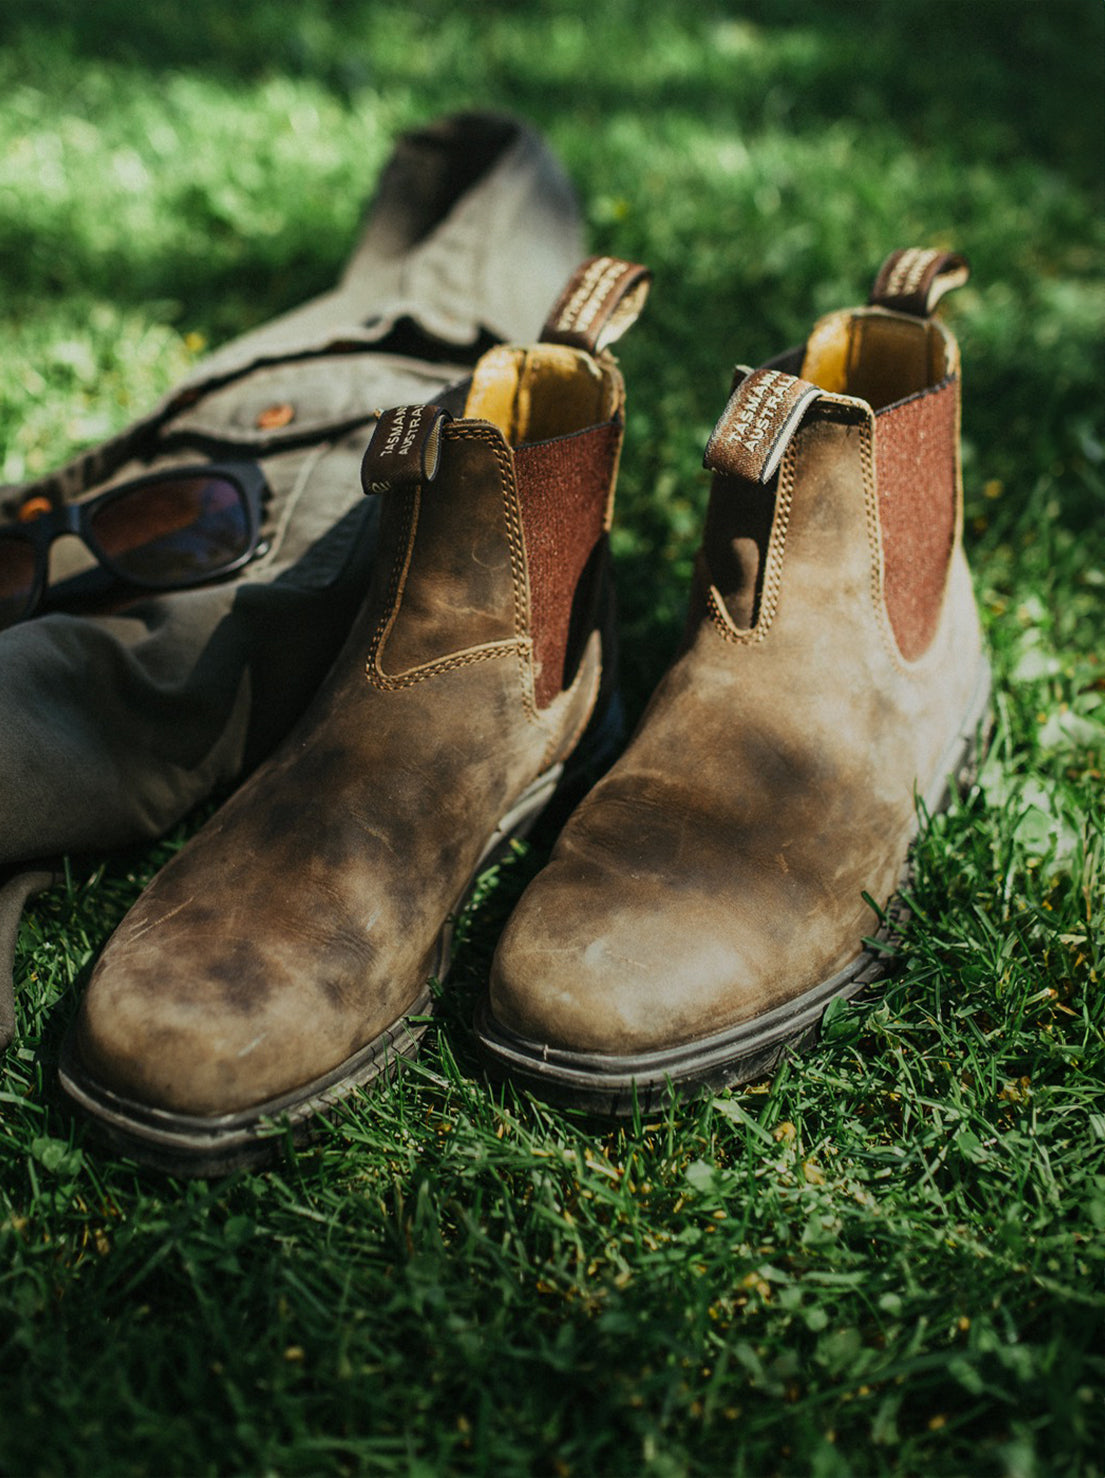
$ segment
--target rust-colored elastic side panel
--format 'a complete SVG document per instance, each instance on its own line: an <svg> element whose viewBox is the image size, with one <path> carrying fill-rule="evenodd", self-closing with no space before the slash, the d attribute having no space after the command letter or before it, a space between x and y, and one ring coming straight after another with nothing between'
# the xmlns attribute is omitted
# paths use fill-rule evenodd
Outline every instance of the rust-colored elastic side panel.
<svg viewBox="0 0 1105 1478"><path fill-rule="evenodd" d="M958 382L953 379L876 415L875 449L879 510L884 556L884 588L887 613L900 651L907 660L916 660L928 649L938 623L956 525L957 463L956 455Z"/></svg>
<svg viewBox="0 0 1105 1478"><path fill-rule="evenodd" d="M535 666L535 695L538 708L546 707L565 686L567 653L572 611L580 580L603 535L606 505L621 438L621 424L611 422L579 433L518 448L515 453L515 470L520 502L529 578Z"/></svg>

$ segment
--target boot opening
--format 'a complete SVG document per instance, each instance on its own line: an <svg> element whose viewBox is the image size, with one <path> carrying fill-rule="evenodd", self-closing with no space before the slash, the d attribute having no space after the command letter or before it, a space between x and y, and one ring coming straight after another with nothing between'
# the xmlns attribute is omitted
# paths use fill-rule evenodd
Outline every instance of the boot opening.
<svg viewBox="0 0 1105 1478"><path fill-rule="evenodd" d="M470 385L464 417L487 421L496 426L512 447L545 441L611 420L619 405L615 380L588 354L563 346L543 345L529 349L501 347L483 356Z"/></svg>
<svg viewBox="0 0 1105 1478"><path fill-rule="evenodd" d="M951 334L936 320L871 307L832 314L818 322L806 346L801 376L829 391L865 400L876 414L875 460L886 610L899 650L907 660L916 660L927 651L938 625L959 515L958 388L953 380L959 366L957 346Z"/></svg>
<svg viewBox="0 0 1105 1478"><path fill-rule="evenodd" d="M860 309L830 314L817 324L806 345L800 376L830 393L848 395L867 401L876 412L939 384L958 369L955 342L939 322L878 309Z"/></svg>

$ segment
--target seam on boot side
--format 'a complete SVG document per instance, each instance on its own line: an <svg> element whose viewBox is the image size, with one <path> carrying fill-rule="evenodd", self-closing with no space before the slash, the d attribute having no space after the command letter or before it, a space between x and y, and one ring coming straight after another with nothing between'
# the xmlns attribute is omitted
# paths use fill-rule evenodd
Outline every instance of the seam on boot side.
<svg viewBox="0 0 1105 1478"><path fill-rule="evenodd" d="M403 534L397 541L398 552L394 559L382 612L371 640L365 671L371 682L377 673L382 680L386 677L379 666L379 653L397 615L399 599L403 588L412 552L417 525L421 488L417 487L408 494L402 494L406 507Z"/></svg>
<svg viewBox="0 0 1105 1478"><path fill-rule="evenodd" d="M526 651L530 645L527 638L470 648L396 674L385 673L380 663L383 648L397 616L415 542L421 496L421 487L406 496L407 507L405 535L399 542L400 552L393 565L385 607L371 642L365 672L372 686L384 691L391 691L411 686L438 673L452 670L475 663L517 653L521 656L519 641Z"/></svg>
<svg viewBox="0 0 1105 1478"><path fill-rule="evenodd" d="M753 627L745 629L735 625L716 585L710 584L706 593L706 603L714 625L725 640L738 645L754 645L765 641L775 616L782 584L786 537L789 528L796 474L794 449L792 445L786 451L778 475L776 508L769 537L765 571L756 622Z"/></svg>
<svg viewBox="0 0 1105 1478"><path fill-rule="evenodd" d="M385 692L409 687L441 673L506 656L518 657L523 709L529 719L536 720L531 683L527 683L532 667L532 642L525 629L525 607L520 595L518 578L520 557L523 576L525 572L520 526L511 500L516 501L512 469L497 438L476 428L457 428L452 435L457 439L482 441L488 444L499 468L507 523L507 538L511 561L515 639L469 647L394 674L386 673L381 664L388 638L398 615L416 540L419 510L423 491L420 485L407 498L406 526L392 570L384 610L371 641L365 672L371 685Z"/></svg>
<svg viewBox="0 0 1105 1478"><path fill-rule="evenodd" d="M519 675L523 709L528 719L538 722L532 667L532 639L528 636L529 622L529 601L528 576L518 497L512 460L500 438L478 428L460 426L450 433L458 439L481 441L488 445L499 468L508 542L512 568L512 588L515 632L518 640Z"/></svg>
<svg viewBox="0 0 1105 1478"><path fill-rule="evenodd" d="M399 675L391 676L381 671L377 665L367 673L373 686L386 691L409 687L441 673L506 656L518 656L524 663L531 650L528 639L468 649L463 652L407 671Z"/></svg>

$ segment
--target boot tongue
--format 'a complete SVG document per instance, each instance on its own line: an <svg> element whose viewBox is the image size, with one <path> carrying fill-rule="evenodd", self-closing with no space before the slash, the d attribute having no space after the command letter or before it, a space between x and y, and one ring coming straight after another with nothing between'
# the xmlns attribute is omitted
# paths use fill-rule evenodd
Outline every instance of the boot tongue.
<svg viewBox="0 0 1105 1478"><path fill-rule="evenodd" d="M750 372L734 390L706 447L703 466L724 476L737 477L753 483L766 484L775 474L787 447L806 413L823 392L816 385L778 370L765 369Z"/></svg>

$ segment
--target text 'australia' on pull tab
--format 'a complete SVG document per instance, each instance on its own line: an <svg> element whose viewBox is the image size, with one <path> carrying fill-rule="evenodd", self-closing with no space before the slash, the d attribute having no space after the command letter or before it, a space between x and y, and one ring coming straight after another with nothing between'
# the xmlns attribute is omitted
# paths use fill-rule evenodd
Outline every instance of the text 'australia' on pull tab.
<svg viewBox="0 0 1105 1478"><path fill-rule="evenodd" d="M431 481L436 474L440 460L443 427L451 418L449 412L435 404L402 406L381 412L362 462L361 479L365 493L380 493L393 486L410 486Z"/></svg>
<svg viewBox="0 0 1105 1478"><path fill-rule="evenodd" d="M733 392L706 447L704 465L708 470L765 484L774 476L788 445L806 412L822 393L814 384L776 370L757 370L747 375Z"/></svg>
<svg viewBox="0 0 1105 1478"><path fill-rule="evenodd" d="M596 353L621 337L640 315L648 295L652 274L646 267L607 256L589 258L576 270L551 312L541 335L542 342L564 345Z"/></svg>

